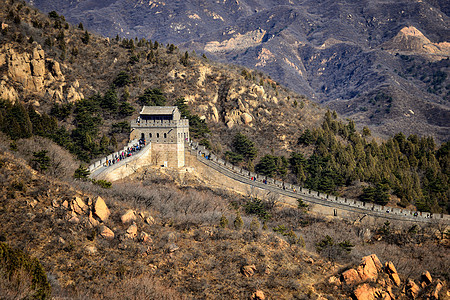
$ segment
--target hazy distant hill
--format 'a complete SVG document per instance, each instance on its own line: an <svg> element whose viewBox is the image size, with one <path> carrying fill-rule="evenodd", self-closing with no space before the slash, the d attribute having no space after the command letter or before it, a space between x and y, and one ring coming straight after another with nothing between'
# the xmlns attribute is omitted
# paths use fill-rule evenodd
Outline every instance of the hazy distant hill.
<svg viewBox="0 0 450 300"><path fill-rule="evenodd" d="M449 107L450 95L449 61L450 49L448 42L450 34L449 17L450 6L447 1L289 1L192 1L144 1L140 0L76 1L33 0L32 4L45 11L57 10L73 23L81 22L88 28L108 36L143 37L167 43L183 44L186 48L204 53L221 61L235 63L262 70L278 81L348 116L352 116L359 124L367 124L377 127L380 132L391 133L401 130L407 133L436 134L440 140L448 140L450 114Z"/></svg>

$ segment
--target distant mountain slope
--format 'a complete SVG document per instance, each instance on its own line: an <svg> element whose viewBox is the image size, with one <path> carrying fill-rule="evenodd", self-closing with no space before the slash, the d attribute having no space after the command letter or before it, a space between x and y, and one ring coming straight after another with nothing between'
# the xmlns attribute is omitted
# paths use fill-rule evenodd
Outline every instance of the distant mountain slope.
<svg viewBox="0 0 450 300"><path fill-rule="evenodd" d="M370 125L380 132L390 134L399 130L409 134L433 134L440 140L448 140L450 112L449 44L450 30L449 5L447 1L434 0L424 1L314 1L310 0L298 1L195 1L129 1L119 0L74 2L70 1L34 0L30 2L46 12L56 9L74 24L81 22L88 28L108 36L143 37L165 43L183 44L185 48L198 51L223 62L235 63L264 71L277 81L356 120L361 125ZM392 102L372 104L377 95L384 95Z"/></svg>

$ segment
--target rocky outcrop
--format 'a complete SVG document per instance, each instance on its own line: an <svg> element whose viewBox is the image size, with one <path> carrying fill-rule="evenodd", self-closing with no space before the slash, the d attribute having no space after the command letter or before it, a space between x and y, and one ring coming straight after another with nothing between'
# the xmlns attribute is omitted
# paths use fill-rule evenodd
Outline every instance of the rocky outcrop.
<svg viewBox="0 0 450 300"><path fill-rule="evenodd" d="M421 289L420 288L412 279L410 279L407 284L406 287L406 294L414 299L418 296Z"/></svg>
<svg viewBox="0 0 450 300"><path fill-rule="evenodd" d="M378 277L378 272L382 270L382 265L377 256L373 254L365 257L364 256L359 266L355 269L350 269L346 271L341 274L341 281L346 284L349 285L367 281L375 281Z"/></svg>
<svg viewBox="0 0 450 300"><path fill-rule="evenodd" d="M5 44L0 47L0 70L5 70L0 84L0 98L15 102L19 97L18 89L23 97L30 95L34 95L58 102L71 102L81 100L84 96L81 91L77 80L71 83L67 82L65 77L58 62L50 58L46 58L44 51L40 45L34 42L30 51L20 51L9 44Z"/></svg>
<svg viewBox="0 0 450 300"><path fill-rule="evenodd" d="M389 276L395 284L396 286L400 286L401 282L401 281L394 265L392 262L386 262L385 268L387 273L389 274Z"/></svg>
<svg viewBox="0 0 450 300"><path fill-rule="evenodd" d="M422 32L413 26L412 26L402 28L396 36L391 40L382 45L392 51L399 51L410 52L418 54L431 54L435 56L439 56L446 57L450 56L450 42L432 43Z"/></svg>
<svg viewBox="0 0 450 300"><path fill-rule="evenodd" d="M204 50L210 52L224 52L234 50L240 50L245 49L256 46L261 44L262 40L266 33L266 31L262 29L258 29L256 30L247 32L242 34L240 33L235 33L228 39L221 42L215 41L209 42L205 45Z"/></svg>
<svg viewBox="0 0 450 300"><path fill-rule="evenodd" d="M355 269L349 269L341 274L341 278L340 281L348 285L359 283L361 280L358 273Z"/></svg>
<svg viewBox="0 0 450 300"><path fill-rule="evenodd" d="M376 298L377 289L372 287L368 284L362 284L355 289L353 293L355 298L358 300L375 300Z"/></svg>
<svg viewBox="0 0 450 300"><path fill-rule="evenodd" d="M335 276L329 277L327 281L329 285L333 285L336 290L338 286L345 286L345 290L352 286L352 296L354 299L361 300L383 299L387 300L394 299L439 299L439 295L446 283L439 280L434 280L427 270L422 274L419 285L410 278L406 284L402 285L400 277L393 263L391 262L386 262L384 268L375 254L364 257L361 262L356 268L352 268L345 271L340 275L340 280Z"/></svg>

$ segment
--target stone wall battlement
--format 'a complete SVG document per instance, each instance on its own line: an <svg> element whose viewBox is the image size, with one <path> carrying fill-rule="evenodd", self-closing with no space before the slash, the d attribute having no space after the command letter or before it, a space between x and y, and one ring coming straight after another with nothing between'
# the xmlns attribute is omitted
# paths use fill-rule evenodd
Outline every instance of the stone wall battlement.
<svg viewBox="0 0 450 300"><path fill-rule="evenodd" d="M218 172L245 184L294 198L301 199L308 203L333 208L337 210L360 213L372 216L411 222L422 222L427 223L440 221L450 225L450 216L440 213L434 214L426 212L414 211L400 208L377 205L377 204L359 201L355 199L349 199L322 193L304 188L300 186L281 181L259 174L254 173L234 165L219 158L197 143L193 142L189 143L191 155L197 156L197 159ZM333 214L337 217L337 211Z"/></svg>
<svg viewBox="0 0 450 300"><path fill-rule="evenodd" d="M186 128L190 125L188 119L183 119L181 120L142 120L138 121L136 120L131 122L131 128L136 128L155 127L181 127Z"/></svg>

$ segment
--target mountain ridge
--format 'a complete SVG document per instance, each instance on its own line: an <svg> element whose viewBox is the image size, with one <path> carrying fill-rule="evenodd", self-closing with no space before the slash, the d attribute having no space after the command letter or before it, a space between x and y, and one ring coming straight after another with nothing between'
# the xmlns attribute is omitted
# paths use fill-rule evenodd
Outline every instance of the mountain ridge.
<svg viewBox="0 0 450 300"><path fill-rule="evenodd" d="M185 49L201 53L220 61L259 69L270 75L272 79L304 95L349 117L355 117L360 126L369 125L381 134L392 135L394 128L407 134L434 134L441 142L449 139L447 122L430 122L433 118L428 109L418 114L419 107L433 106L431 110L450 119L450 79L448 75L439 86L432 85L433 76L439 72L449 73L449 62L450 52L446 44L450 35L448 11L448 5L443 1L403 1L392 3L381 1L267 1L263 2L247 1L226 1L214 3L189 1L148 1L124 2L120 0L98 3L95 10L90 1L75 4L67 1L55 6L48 0L35 0L34 5L48 11L56 6L74 23L82 22L89 28L108 36L144 37L167 43L180 44ZM399 40L395 38L403 28L411 26L420 30L431 43L426 51L435 51L433 56L422 51L403 53ZM368 104L371 100L370 95L387 85L394 108L390 114ZM425 69L423 81L409 75L410 63L404 61L397 53L408 56ZM410 107L417 112L413 117L404 117L403 107ZM443 59L437 60L437 52ZM345 109L349 104L353 110Z"/></svg>

